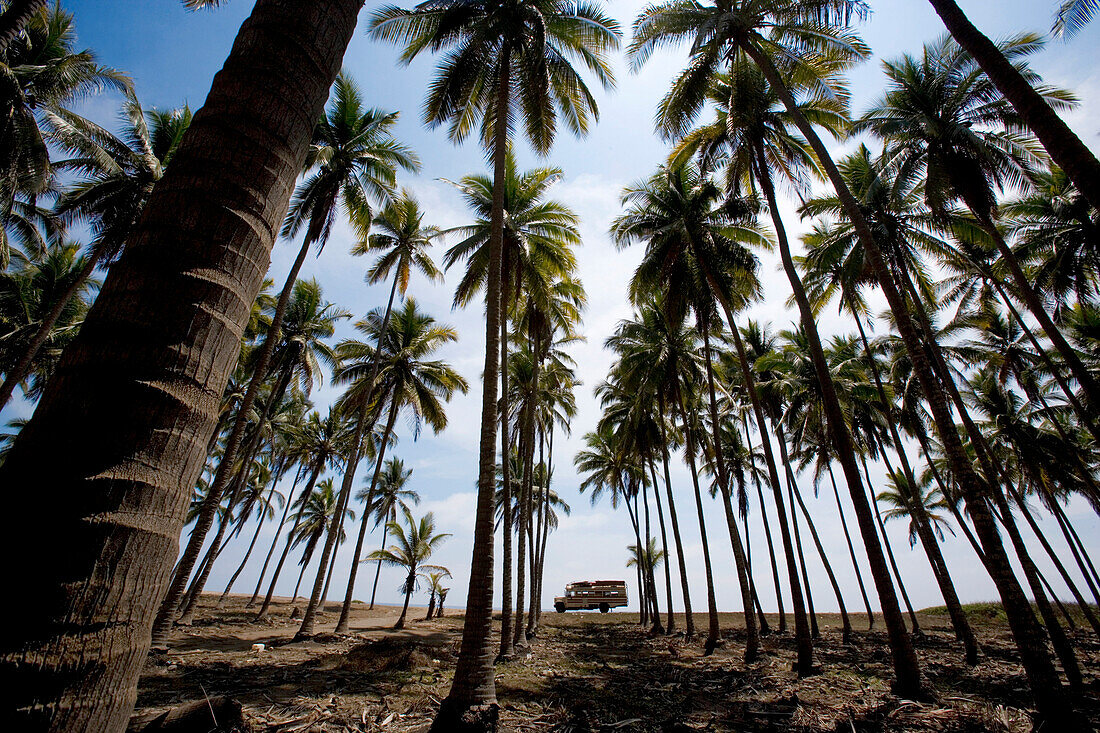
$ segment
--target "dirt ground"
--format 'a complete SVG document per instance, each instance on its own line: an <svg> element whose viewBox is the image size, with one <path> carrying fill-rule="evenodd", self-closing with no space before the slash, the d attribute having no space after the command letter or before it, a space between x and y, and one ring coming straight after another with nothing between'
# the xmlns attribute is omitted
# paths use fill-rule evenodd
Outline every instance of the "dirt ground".
<svg viewBox="0 0 1100 733"><path fill-rule="evenodd" d="M793 636L773 633L763 638L761 660L746 667L742 660L744 634L741 614L720 614L725 642L712 656L703 657L703 636L653 636L638 626L636 613L544 613L537 637L513 660L496 667L502 731L780 731L856 733L887 731L1030 731L1028 685L1018 664L1008 629L993 610L978 608L971 613L984 654L976 667L968 668L942 614L923 614L917 648L931 697L921 702L899 699L889 692L890 659L880 618L871 632L864 615L853 616L854 644L842 645L837 616L820 614L822 633L814 648L820 673L800 681L793 672ZM461 633L462 616L450 611L443 619L421 620L425 609L410 609L407 629L392 631L400 608L355 606L349 637L331 634L340 608L332 602L316 624L317 635L309 641L291 642L298 626L286 601L273 606L270 622L256 625L242 598L232 598L224 609L214 609L214 598L203 598L194 627L174 631L167 654L151 658L140 681L138 714L165 710L186 702L224 694L241 701L253 731L424 731L448 689ZM1077 701L1093 720L1100 720L1100 640L1078 628L1076 639L1087 682ZM706 615L696 614L696 629L706 630Z"/></svg>

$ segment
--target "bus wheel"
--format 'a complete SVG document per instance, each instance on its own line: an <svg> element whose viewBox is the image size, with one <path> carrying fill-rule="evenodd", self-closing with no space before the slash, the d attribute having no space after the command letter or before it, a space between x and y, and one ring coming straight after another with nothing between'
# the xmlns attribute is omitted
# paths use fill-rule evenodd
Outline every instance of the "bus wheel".
<svg viewBox="0 0 1100 733"><path fill-rule="evenodd" d="M608 613L610 609L607 603L601 603L599 607L599 611L602 613Z"/></svg>
<svg viewBox="0 0 1100 733"><path fill-rule="evenodd" d="M564 613L566 609L564 604L560 602L555 604L555 609L557 613Z"/></svg>

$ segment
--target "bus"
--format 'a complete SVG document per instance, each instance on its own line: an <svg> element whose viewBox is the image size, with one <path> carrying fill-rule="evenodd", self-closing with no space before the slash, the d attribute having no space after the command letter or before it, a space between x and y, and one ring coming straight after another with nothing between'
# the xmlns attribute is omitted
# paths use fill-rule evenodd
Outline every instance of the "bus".
<svg viewBox="0 0 1100 733"><path fill-rule="evenodd" d="M625 581L617 580L599 580L597 581L580 581L568 584L565 589L565 596L555 597L554 608L559 613L563 613L568 610L598 610L602 613L608 613L612 608L625 607L628 603L627 591Z"/></svg>

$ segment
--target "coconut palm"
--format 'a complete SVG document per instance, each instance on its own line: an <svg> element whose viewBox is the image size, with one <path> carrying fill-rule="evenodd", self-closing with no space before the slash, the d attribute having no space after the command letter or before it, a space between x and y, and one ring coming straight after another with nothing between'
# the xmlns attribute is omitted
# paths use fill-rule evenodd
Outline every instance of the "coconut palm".
<svg viewBox="0 0 1100 733"><path fill-rule="evenodd" d="M351 36L360 3L340 0L322 6L303 0L257 0L190 130L165 177L156 186L126 253L115 263L78 336L62 356L56 378L45 389L29 428L5 462L3 485L20 485L32 480L51 487L57 531L68 538L64 549L46 542L36 550L36 567L10 571L11 580L33 598L15 611L15 631L4 638L1 656L9 677L16 728L49 725L64 729L124 730L136 696L136 681L150 642L149 624L168 584L187 499L200 472L217 419L215 405L232 373L250 308L262 284L264 268L321 108ZM64 462L51 461L59 431L83 436ZM96 574L105 567L139 581L107 593L108 577ZM81 598L51 592L63 577L92 591ZM104 468L141 464L143 471L112 470L111 491L103 491ZM92 672L76 680L68 671L79 658L92 662ZM44 495L33 492L12 507L29 513ZM90 517L103 529L98 533L80 532ZM149 451L150 435L172 448ZM26 546L12 535L4 550Z"/></svg>
<svg viewBox="0 0 1100 733"><path fill-rule="evenodd" d="M289 538L291 548L303 545L302 556L299 563L302 568L295 587L291 604L297 599L299 589L304 572L311 560L319 542L325 535L333 516L338 512L338 499L332 477L319 481L313 492L303 496L302 504L298 514L299 522ZM344 518L354 521L355 517L354 510L345 510ZM342 543L346 539L341 520L338 542ZM324 562L322 561L322 573L324 570Z"/></svg>
<svg viewBox="0 0 1100 733"><path fill-rule="evenodd" d="M657 537L650 537L644 546L635 545L628 545L627 550L629 554L626 567L643 567L643 573L652 578L656 568L665 561L665 552L657 547Z"/></svg>
<svg viewBox="0 0 1100 733"><path fill-rule="evenodd" d="M400 568L407 572L401 588L405 595L402 612L394 626L396 630L404 627L410 599L413 592L418 589L421 576L426 573L441 573L449 577L450 573L444 567L427 564L437 546L452 535L448 533L437 533L433 513L429 512L417 521L407 507L402 507L402 514L405 520L405 525L395 521L386 523L388 530L395 540L395 544L387 548L372 552L367 560Z"/></svg>
<svg viewBox="0 0 1100 733"><path fill-rule="evenodd" d="M1023 123L1034 132L1056 164L1063 168L1093 206L1100 207L1100 163L1092 152L1057 114L1057 107L1034 85L1035 77L1022 68L1000 47L974 26L954 0L929 0L955 41L973 57L999 90L1017 111ZM1094 6L1094 0L1064 0L1060 17L1067 21L1064 25L1055 24L1056 32L1073 30L1082 21L1091 16L1087 11Z"/></svg>
<svg viewBox="0 0 1100 733"><path fill-rule="evenodd" d="M466 380L444 361L430 359L438 349L459 339L454 329L437 323L434 318L420 311L415 300L410 297L394 314L385 332L381 331L383 315L375 310L355 327L379 344L380 362L376 380L368 388L371 394L359 396L368 348L363 342L351 340L342 343L338 349L345 362L338 379L352 384L347 396L352 400L369 398L380 409L386 406L387 415L366 504L371 505L381 474L386 447L399 414L404 410L412 423L415 438L425 422L436 434L447 426L447 418L444 404L457 392L466 393L468 386ZM365 514L359 530L338 630L345 630L350 611L355 580L367 524ZM299 635L311 633L308 608Z"/></svg>
<svg viewBox="0 0 1100 733"><path fill-rule="evenodd" d="M1100 3L1095 0L1062 0L1057 12L1052 31L1055 35L1067 37L1074 35L1092 20L1097 11L1100 10Z"/></svg>
<svg viewBox="0 0 1100 733"><path fill-rule="evenodd" d="M0 408L7 404L16 386L23 381L39 350L48 340L55 320L61 316L68 303L97 268L107 266L119 256L126 238L134 228L155 183L161 178L191 121L191 112L186 106L172 111L143 110L134 93L127 90L122 109L124 123L121 138L65 109L44 112L52 129L51 140L74 157L53 163L57 171L80 171L88 176L62 192L55 210L61 220L87 222L92 236L80 279L71 281L69 290L60 293L51 310L43 316L38 330L28 343L20 359L6 372L5 381L0 387Z"/></svg>
<svg viewBox="0 0 1100 733"><path fill-rule="evenodd" d="M947 501L938 488L933 486L931 474L922 477L921 484L915 486L900 472L895 472L888 478L888 488L877 495L877 500L886 504L890 507L884 514L886 520L909 519L909 541L911 547L915 546L919 538L917 516L923 515L939 540L943 542L945 528L954 535L954 531L947 520L941 512L947 509Z"/></svg>
<svg viewBox="0 0 1100 733"><path fill-rule="evenodd" d="M430 126L448 125L449 138L460 143L480 120L480 140L493 162L493 190L486 295L486 347L479 470L479 492L473 563L462 647L452 689L438 721L457 721L455 714L472 706L495 701L492 668L482 650L490 641L492 603L491 562L499 343L504 215L505 158L513 120L522 119L526 136L540 155L550 151L560 117L575 135L584 135L597 114L595 99L569 61L579 59L605 88L615 83L606 55L619 44L619 26L594 3L564 5L546 0L447 0L419 5L410 11L390 5L376 10L369 23L373 37L405 45L401 61L408 63L425 50L449 52L439 68L425 104L425 120Z"/></svg>
<svg viewBox="0 0 1100 733"><path fill-rule="evenodd" d="M408 508L407 501L419 505L420 497L416 491L404 488L412 475L413 469L405 469L403 460L391 457L386 463L380 476L372 504L365 508L375 517L375 527L381 524L384 530L380 549L385 549L389 523L397 521L397 512ZM380 564L374 580L369 608L373 610L381 565ZM369 489L359 491L356 497L361 502L367 502L369 497Z"/></svg>
<svg viewBox="0 0 1100 733"><path fill-rule="evenodd" d="M45 328L46 337L24 369L24 391L31 399L38 395L54 369L62 350L74 337L89 307L90 293L98 284L85 277L87 257L80 255L81 246L72 242L60 242L49 246L44 257L0 274L0 373L14 376L31 344Z"/></svg>
<svg viewBox="0 0 1100 733"><path fill-rule="evenodd" d="M440 600L440 607L446 592L442 585L442 581L446 578L451 577L449 571L443 570L427 573L425 579L427 580L430 594L430 602L425 616L425 620L430 620L435 616L437 596Z"/></svg>

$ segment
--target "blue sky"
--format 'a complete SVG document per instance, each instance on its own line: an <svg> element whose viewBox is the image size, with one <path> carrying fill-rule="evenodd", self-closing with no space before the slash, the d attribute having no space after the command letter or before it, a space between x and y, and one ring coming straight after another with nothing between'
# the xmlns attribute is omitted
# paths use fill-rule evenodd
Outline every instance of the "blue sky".
<svg viewBox="0 0 1100 733"><path fill-rule="evenodd" d="M556 489L575 509L549 541L544 604L568 581L597 577L626 577L634 593L633 575L624 568L627 544L633 541L626 516L579 496L571 459L584 432L593 429L599 411L590 391L605 375L611 359L601 346L619 320L629 316L625 287L639 253L614 251L605 235L623 187L651 172L667 152L651 130L655 106L686 59L683 49L656 54L642 72L630 75L620 54L615 60L619 85L612 94L597 90L602 120L588 138L578 141L562 133L548 161L565 172L552 195L575 209L583 219L579 269L590 298L583 331L588 340L574 351L584 383L577 396L581 407L570 438L559 437L555 444ZM213 12L187 13L176 0L70 0L64 5L75 12L80 46L95 49L103 63L130 73L145 107L173 108L185 102L198 109L252 2L236 0ZM434 510L441 530L455 533L434 559L454 572L451 606L464 602L470 557L484 325L480 308L452 312L453 274L442 286L415 280L409 290L424 309L458 329L461 340L442 354L473 384L470 395L452 401L449 428L438 436L423 434L415 443L406 425L394 453L414 468L412 485L425 499L417 512ZM465 223L468 217L452 187L442 181L483 169L484 157L474 142L454 147L440 130L430 130L420 123L420 106L434 63L428 56L406 68L396 65L397 49L370 41L362 30L370 2L345 58L345 67L359 83L369 105L402 112L396 134L418 152L424 163L421 175L401 179L423 202L430 222L443 227ZM851 73L854 111L859 111L882 90L881 59L912 51L944 32L930 5L920 0L874 0L872 18L860 28L876 57ZM1049 81L1075 90L1083 104L1067 118L1089 145L1096 147L1100 123L1100 70L1093 49L1100 47L1100 22L1068 43L1052 42L1032 63ZM328 298L360 316L382 303L387 291L362 283L368 262L348 255L351 235L340 225L320 258L310 258L302 275L319 279ZM1054 0L972 0L961 5L984 31L995 36L1049 28ZM850 610L861 605L831 497L814 498L809 479L801 483L825 544L834 558ZM678 464L673 474L696 610L705 608L701 552L687 471ZM940 605L941 600L921 551L910 551L904 526L890 526L890 535L914 606ZM740 607L721 509L708 503L707 526L713 550L719 606L725 610ZM994 598L993 587L966 542L948 537L945 553L964 601ZM774 256L761 255L766 298L750 314L783 329L792 317L784 305L790 290ZM764 560L764 540L755 501L750 519L754 559L764 606L774 608ZM1087 545L1100 552L1100 524L1092 510L1077 502L1070 508ZM85 102L83 113L107 126L114 122L119 100L105 95ZM816 604L822 611L836 608L818 559L808 557ZM212 574L208 590L221 590L243 552L243 546L230 546ZM271 275L280 286L297 245L279 241L274 249ZM644 4L638 0L618 0L607 7L626 32ZM383 570L379 598L397 601L398 571ZM342 595L351 548L346 545L339 554L333 596ZM821 324L824 334L846 332L852 327L826 313ZM260 564L254 560L234 590L251 591ZM312 396L322 410L336 395L326 382ZM360 572L356 598L369 597L369 572ZM278 589L288 594L297 573L289 567ZM521 166L546 164L521 147ZM783 214L797 231L792 203L785 202ZM15 404L4 417L27 413L26 404ZM261 548L274 530L270 523L261 534ZM872 480L881 481L883 469L872 467ZM368 538L368 547L380 542L380 532ZM337 336L351 335L346 325Z"/></svg>

